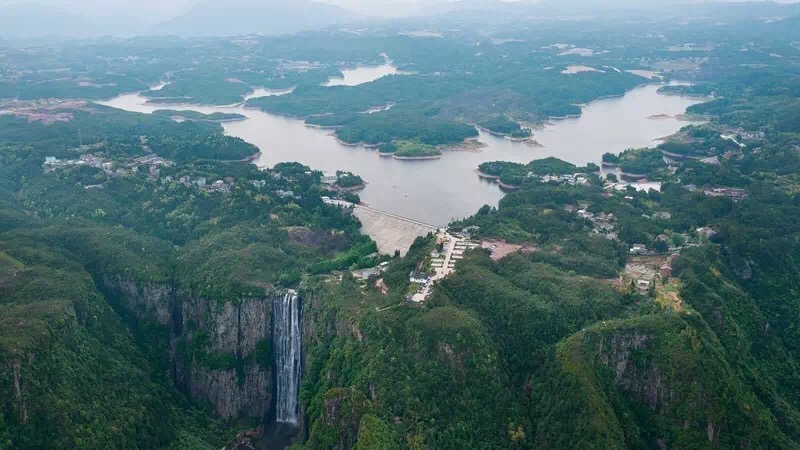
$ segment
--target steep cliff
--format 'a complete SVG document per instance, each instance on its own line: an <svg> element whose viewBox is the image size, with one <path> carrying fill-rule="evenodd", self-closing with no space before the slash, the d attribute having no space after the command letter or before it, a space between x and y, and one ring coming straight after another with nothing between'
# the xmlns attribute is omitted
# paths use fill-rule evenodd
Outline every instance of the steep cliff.
<svg viewBox="0 0 800 450"><path fill-rule="evenodd" d="M180 305L180 327L175 336L176 347L184 351L176 351L174 357L176 385L186 388L194 401L207 400L212 404L219 416L226 419L247 418L262 421L269 415L273 389L271 362L272 303L278 294L260 298L250 298L235 302L219 302L187 297Z"/></svg>
<svg viewBox="0 0 800 450"><path fill-rule="evenodd" d="M709 447L730 448L747 448L754 443L779 448L788 448L792 445L779 430L775 418L729 363L718 341L697 315L680 317L675 315L642 317L596 325L565 340L558 348L558 358L565 370L578 379L592 419L612 426L614 435L621 437L620 446L657 446L663 449L687 448L700 442Z"/></svg>
<svg viewBox="0 0 800 450"><path fill-rule="evenodd" d="M508 382L486 330L472 314L450 307L420 309L395 299L389 300L374 292L363 293L352 280L344 280L341 285L331 286L316 293L318 299L307 302L305 312L307 361L301 397L305 408L308 433L304 448L357 449L390 449L410 447L442 448L446 439L454 438L461 448L469 448L483 436L488 436L495 449L510 443L507 431L510 425L521 426L512 410L507 388ZM434 423L462 423L458 437L431 432Z"/></svg>
<svg viewBox="0 0 800 450"><path fill-rule="evenodd" d="M128 279L119 275L104 274L102 278L105 287L119 299L118 303L141 324L148 323L169 327L169 346L168 350L170 374L175 385L195 402L209 401L219 417L229 420L244 418L258 423L266 419L270 413L273 391L272 356L272 306L274 301L282 296L281 292L268 292L263 297L224 301L210 300L182 291L172 284Z"/></svg>
<svg viewBox="0 0 800 450"><path fill-rule="evenodd" d="M11 271L0 267L0 448L108 448L115 445L129 447L136 445L151 448L163 447L175 439L179 431L176 412L168 406L172 400L169 391L151 379L151 366L136 346L131 335L97 290L89 274L59 257L36 248L35 243L25 242L24 246L11 248L18 259ZM55 268L43 265L42 261L56 262Z"/></svg>
<svg viewBox="0 0 800 450"><path fill-rule="evenodd" d="M172 284L166 282L144 281L137 281L119 274L102 274L102 283L104 287L117 293L116 298L121 300L126 310L140 320L149 320L161 325L170 325L173 320L173 308L175 301L175 290Z"/></svg>

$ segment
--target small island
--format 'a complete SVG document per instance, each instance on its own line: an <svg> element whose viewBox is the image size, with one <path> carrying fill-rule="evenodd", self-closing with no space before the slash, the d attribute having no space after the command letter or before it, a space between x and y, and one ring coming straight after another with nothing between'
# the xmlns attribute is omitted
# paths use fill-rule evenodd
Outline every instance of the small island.
<svg viewBox="0 0 800 450"><path fill-rule="evenodd" d="M571 180L587 180L585 173L595 172L597 167L594 163L582 168L554 157L549 157L524 164L502 161L485 162L480 165L477 172L480 177L497 181L501 188L508 190L518 190L526 179L537 179L547 181L556 178L564 177Z"/></svg>
<svg viewBox="0 0 800 450"><path fill-rule="evenodd" d="M514 141L529 141L532 137L532 132L530 128L523 128L520 124L505 117L499 116L477 124L478 128L493 135L502 137Z"/></svg>
<svg viewBox="0 0 800 450"><path fill-rule="evenodd" d="M441 157L442 153L437 147L414 140L397 140L389 144L383 145L380 150L380 153L386 155L392 155L392 158L404 160L420 160L437 159Z"/></svg>
<svg viewBox="0 0 800 450"><path fill-rule="evenodd" d="M218 123L238 121L247 119L244 115L236 113L222 113L218 112L207 114L189 110L183 111L166 109L162 110L157 110L152 113L155 115L181 119L186 121L203 122L211 122Z"/></svg>
<svg viewBox="0 0 800 450"><path fill-rule="evenodd" d="M331 187L338 192L351 192L363 189L366 187L366 182L359 176L347 171L336 171L336 180Z"/></svg>

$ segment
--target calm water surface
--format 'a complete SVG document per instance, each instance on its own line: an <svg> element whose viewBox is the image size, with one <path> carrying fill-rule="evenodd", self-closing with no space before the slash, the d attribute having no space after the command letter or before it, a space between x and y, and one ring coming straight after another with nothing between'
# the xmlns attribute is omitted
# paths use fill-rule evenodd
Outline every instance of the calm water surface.
<svg viewBox="0 0 800 450"><path fill-rule="evenodd" d="M446 225L451 219L472 216L483 204L497 205L503 194L495 184L481 179L473 172L481 162L503 160L526 163L534 159L555 156L579 165L599 161L603 153L654 145L656 139L673 133L688 123L672 118L649 119L650 116L664 114L671 116L683 113L688 106L698 103L701 99L657 94L656 84L635 88L622 97L599 100L586 106L580 118L557 120L535 134L535 139L544 147L533 147L525 143L516 143L482 133L479 139L488 145L479 152L459 151L446 152L440 160L414 161L401 161L379 156L375 150L339 145L331 135L331 131L307 127L302 121L273 115L239 106L220 107L185 105L151 105L139 94L122 95L102 104L126 110L147 113L160 109L193 110L205 113L221 112L244 114L248 119L223 125L227 135L239 137L259 147L263 155L255 163L261 167L270 167L279 162L296 161L325 172L348 170L362 176L369 184L360 194L362 201L375 208L435 225ZM365 68L360 68L350 81L369 78ZM284 92L261 90L260 95L276 95ZM369 76L375 76L378 72L369 72Z"/></svg>
<svg viewBox="0 0 800 450"><path fill-rule="evenodd" d="M343 77L334 77L329 79L323 86L354 86L376 80L385 76L398 74L402 73L388 61L386 64L379 66L363 66L352 69L345 69L341 70Z"/></svg>

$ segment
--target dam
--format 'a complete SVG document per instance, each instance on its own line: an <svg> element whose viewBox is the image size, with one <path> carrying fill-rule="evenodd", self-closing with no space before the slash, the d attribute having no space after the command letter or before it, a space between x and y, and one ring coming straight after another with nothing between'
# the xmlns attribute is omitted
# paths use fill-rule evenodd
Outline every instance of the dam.
<svg viewBox="0 0 800 450"><path fill-rule="evenodd" d="M398 251L403 257L417 238L439 231L439 227L369 207L338 200L327 199L326 203L352 210L353 215L358 218L362 225L361 232L367 235L377 243L379 253L393 255Z"/></svg>

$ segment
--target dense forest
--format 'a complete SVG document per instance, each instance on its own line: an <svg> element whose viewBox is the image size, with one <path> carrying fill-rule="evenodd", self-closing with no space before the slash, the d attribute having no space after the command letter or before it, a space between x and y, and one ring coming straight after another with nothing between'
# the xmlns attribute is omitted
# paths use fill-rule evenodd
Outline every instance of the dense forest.
<svg viewBox="0 0 800 450"><path fill-rule="evenodd" d="M218 125L186 125L165 118L132 114L90 105L74 111L73 120L51 125L5 117L0 137L3 154L0 214L0 387L5 393L0 411L0 447L9 448L220 448L233 440L240 425L223 421L204 395L189 393L168 369L180 359L193 371L213 370L231 373L270 363L271 354L260 347L250 354L225 353L213 349L220 345L200 331L178 335L150 312L163 310L164 304L135 305L128 289L142 288L143 297L176 293L184 305L194 301L225 304L263 296L272 288L296 287L305 274L376 264L375 244L359 235L357 221L322 202L321 173L295 163L282 164L263 172L248 163L227 163L212 160L232 158L225 148L244 150L238 156L253 153L253 146L223 135ZM174 159L174 164L149 167L141 158L151 152ZM169 358L169 335L173 334L183 356ZM155 142L171 143L166 152ZM94 155L78 164L78 155ZM47 157L57 158L58 163L46 164ZM235 375L244 384L247 376Z"/></svg>
<svg viewBox="0 0 800 450"><path fill-rule="evenodd" d="M291 288L302 297L302 356L301 415L291 449L684 449L727 448L792 449L800 447L800 330L800 238L798 55L796 19L763 21L745 5L727 8L724 17L619 22L593 21L512 21L500 28L442 33L442 37L415 37L390 28L218 39L142 38L0 45L0 449L213 449L255 446L274 422L275 368L271 305ZM342 142L371 144L398 157L436 157L443 147L477 136L475 125L521 138L527 124L580 113L583 104L652 82L634 71L644 69L693 83L665 85L662 92L709 96L709 101L691 107L686 116L699 121L647 149L614 149L584 168L552 157L523 164L491 160L477 170L510 188L503 199L449 225L449 231L476 241L451 274L435 283L425 303L407 301L418 288L408 274L428 270L445 245L431 235L419 238L404 257L380 254L355 217L329 203L328 198L360 199L348 191L365 183L357 173L337 171L335 184L313 168L289 161L264 170L244 161L259 149L224 133L219 122L240 117L169 111L151 115L123 112L91 102L136 90L159 102L234 104L257 88L292 89L291 93L248 100L246 105L331 127ZM345 65L384 63L385 52L403 73L355 86L322 86ZM623 182L626 175L658 183L659 189L642 190Z"/></svg>
<svg viewBox="0 0 800 450"><path fill-rule="evenodd" d="M496 208L486 206L471 218L451 224L451 230L469 229L473 238L521 244L524 250L496 261L485 251L474 251L458 264L458 271L440 283L424 309L393 300L392 292L405 292L407 281L393 271L423 265L436 243L420 239L404 263L395 262L381 280L390 287L388 295L370 285L361 294L343 285L318 287L329 302L316 307L314 320L330 322L327 339L314 338L304 393L312 432L305 448L793 448L799 443L796 352L792 328L800 305L794 292L797 281L797 150L800 139L775 110L792 101L795 71L779 62L785 77L773 78L768 67L741 69L750 73L740 78L731 66L742 60L721 58L708 63L706 71L722 75L706 78L688 92L713 94L720 99L690 108L710 121L707 125L691 126L655 147L604 155L603 162L663 183L660 191L606 190L601 176L590 175L599 167L581 168L553 159L521 164L498 161L480 165L480 173L516 186ZM643 291L629 274L648 259L671 264ZM570 185L557 177L586 171L589 185ZM733 197L709 194L691 186L728 189ZM637 245L647 249L649 256L632 256Z"/></svg>
<svg viewBox="0 0 800 450"><path fill-rule="evenodd" d="M533 134L529 128L524 128L518 123L504 117L496 117L480 123L479 126L493 133L514 138L524 138L529 137Z"/></svg>

